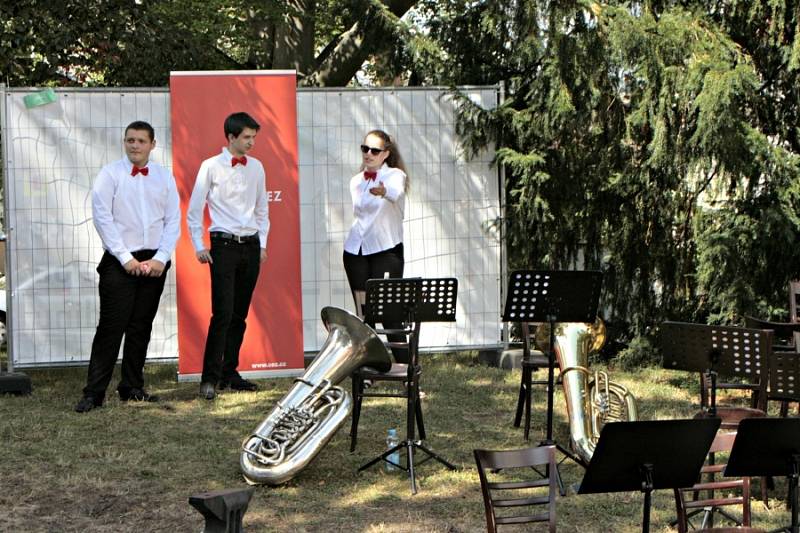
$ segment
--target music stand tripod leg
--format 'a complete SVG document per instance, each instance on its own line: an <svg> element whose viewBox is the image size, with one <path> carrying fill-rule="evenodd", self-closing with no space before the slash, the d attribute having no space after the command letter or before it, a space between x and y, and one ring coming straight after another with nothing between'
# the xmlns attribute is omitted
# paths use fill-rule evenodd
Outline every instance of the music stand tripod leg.
<svg viewBox="0 0 800 533"><path fill-rule="evenodd" d="M358 468L358 472L364 471L377 463L381 461L385 461L389 462L386 458L393 453L407 446L407 441L403 441L398 444L388 449L378 456L369 461ZM401 465L394 465L396 466L403 467ZM393 462L390 464L394 464Z"/></svg>
<svg viewBox="0 0 800 533"><path fill-rule="evenodd" d="M654 485L653 482L653 464L645 464L641 466L642 482L642 491L644 494L643 514L642 529L643 533L649 533L651 501L651 496Z"/></svg>
<svg viewBox="0 0 800 533"><path fill-rule="evenodd" d="M523 365L522 372L521 381L519 390L518 399L514 420L513 427L519 427L521 423L524 408L525 400L525 376L526 370Z"/></svg>
<svg viewBox="0 0 800 533"><path fill-rule="evenodd" d="M407 467L409 474L411 490L414 496L417 492L417 486L415 476L414 464L413 459L414 443L411 441L407 441Z"/></svg>
<svg viewBox="0 0 800 533"><path fill-rule="evenodd" d="M526 441L529 440L529 436L531 423L531 376L532 370L529 368L527 371L527 379L525 395L525 421L524 438Z"/></svg>
<svg viewBox="0 0 800 533"><path fill-rule="evenodd" d="M420 442L416 442L415 446L423 451L432 459L437 461L446 467L451 470L457 470L457 467L452 464L425 446Z"/></svg>

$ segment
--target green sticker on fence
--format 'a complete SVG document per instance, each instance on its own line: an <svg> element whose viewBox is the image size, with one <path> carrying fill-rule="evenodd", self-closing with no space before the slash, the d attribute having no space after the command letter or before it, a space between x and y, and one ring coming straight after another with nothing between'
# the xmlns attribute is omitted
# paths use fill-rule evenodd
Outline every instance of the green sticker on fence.
<svg viewBox="0 0 800 533"><path fill-rule="evenodd" d="M47 88L36 93L26 95L23 99L25 105L28 109L39 106L55 102L57 98L55 91L51 88Z"/></svg>

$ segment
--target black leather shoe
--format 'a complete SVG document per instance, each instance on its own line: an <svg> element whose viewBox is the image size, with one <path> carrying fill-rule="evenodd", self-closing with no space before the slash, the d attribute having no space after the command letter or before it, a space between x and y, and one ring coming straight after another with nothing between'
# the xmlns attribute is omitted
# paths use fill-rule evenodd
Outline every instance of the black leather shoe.
<svg viewBox="0 0 800 533"><path fill-rule="evenodd" d="M89 411L97 407L101 407L102 402L93 396L83 396L76 405L74 410L79 413L84 413Z"/></svg>
<svg viewBox="0 0 800 533"><path fill-rule="evenodd" d="M159 401L159 396L147 393L144 389L134 388L129 389L119 389L118 391L121 401L130 401L153 402Z"/></svg>
<svg viewBox="0 0 800 533"><path fill-rule="evenodd" d="M224 380L219 383L218 387L222 390L229 388L233 390L242 391L255 391L259 389L258 385L252 382L240 377L236 377L229 380Z"/></svg>
<svg viewBox="0 0 800 533"><path fill-rule="evenodd" d="M208 382L201 383L199 395L207 400L213 400L216 395L215 389L213 384Z"/></svg>

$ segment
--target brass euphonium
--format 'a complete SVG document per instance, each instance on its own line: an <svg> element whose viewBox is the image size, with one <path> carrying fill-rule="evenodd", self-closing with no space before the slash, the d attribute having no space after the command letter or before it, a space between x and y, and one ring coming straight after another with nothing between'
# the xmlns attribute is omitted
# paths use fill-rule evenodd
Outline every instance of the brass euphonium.
<svg viewBox="0 0 800 533"><path fill-rule="evenodd" d="M609 422L626 421L635 421L638 417L635 399L623 385L610 381L606 372L600 371L591 372L588 368L588 355L599 350L605 342L606 330L604 322L598 317L596 324L580 323L556 323L555 328L554 352L560 368L562 384L566 401L569 421L572 448L579 457L588 464L592 456L603 425ZM537 330L537 344L546 329L545 325Z"/></svg>
<svg viewBox="0 0 800 533"><path fill-rule="evenodd" d="M240 457L240 467L246 481L251 484L277 485L288 481L303 470L335 433L352 411L352 396L348 391L336 385L361 366L369 366L383 372L391 369L391 356L376 333L355 315L336 307L324 307L320 315L330 335L302 377L297 379L291 389L250 436L244 440Z"/></svg>

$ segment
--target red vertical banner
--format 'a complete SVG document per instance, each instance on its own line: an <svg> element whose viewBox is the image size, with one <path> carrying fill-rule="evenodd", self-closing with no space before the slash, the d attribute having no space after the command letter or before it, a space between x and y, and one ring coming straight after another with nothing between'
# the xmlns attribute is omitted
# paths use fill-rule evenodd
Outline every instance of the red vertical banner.
<svg viewBox="0 0 800 533"><path fill-rule="evenodd" d="M170 89L173 169L180 197L183 216L181 237L176 248L177 307L178 313L179 378L185 380L199 379L203 365L203 355L211 313L210 268L197 261L185 217L198 170L203 160L218 154L227 143L223 128L224 119L232 113L242 111L251 115L261 126L251 155L262 162L265 170L269 203L270 228L267 245L267 260L262 264L247 320L247 327L240 355L239 372L246 376L255 377L298 375L303 369L298 164L298 147L296 123L296 77L294 71L221 71L217 72L172 72L170 79ZM209 225L207 209L204 227Z"/></svg>

